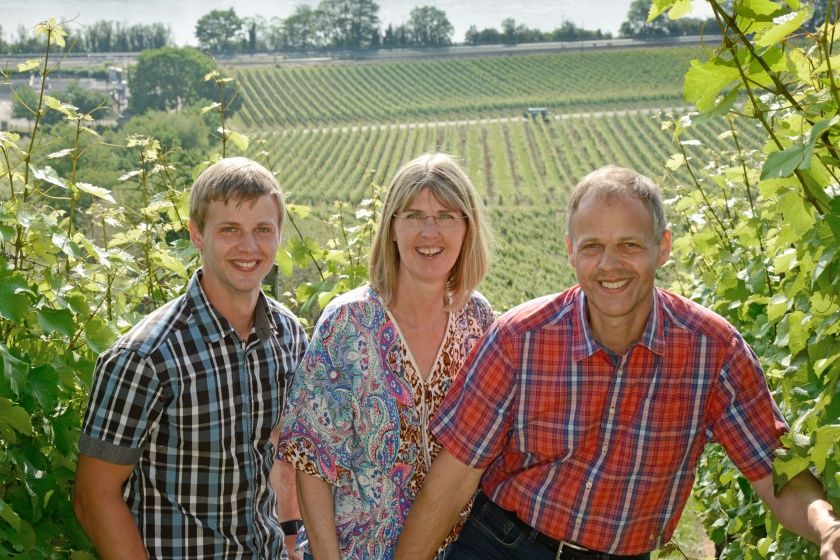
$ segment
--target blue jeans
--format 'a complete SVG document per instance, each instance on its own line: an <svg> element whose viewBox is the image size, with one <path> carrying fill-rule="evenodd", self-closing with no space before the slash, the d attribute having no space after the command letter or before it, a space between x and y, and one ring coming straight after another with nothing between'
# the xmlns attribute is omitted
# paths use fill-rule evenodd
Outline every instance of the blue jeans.
<svg viewBox="0 0 840 560"><path fill-rule="evenodd" d="M458 539L451 546L446 560L555 560L555 553L544 546L534 541L538 534L536 530L525 532L508 517L513 514L504 510L479 492L469 517ZM569 548L565 548L560 558L569 560L588 557L579 554Z"/></svg>

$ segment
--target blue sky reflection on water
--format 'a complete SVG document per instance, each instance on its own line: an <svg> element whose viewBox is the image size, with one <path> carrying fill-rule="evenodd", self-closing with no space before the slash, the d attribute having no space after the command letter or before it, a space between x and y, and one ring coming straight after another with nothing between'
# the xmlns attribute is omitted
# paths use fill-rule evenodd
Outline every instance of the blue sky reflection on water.
<svg viewBox="0 0 840 560"><path fill-rule="evenodd" d="M297 4L317 5L317 0L203 0L142 0L0 0L3 17L0 22L4 35L9 36L21 25L32 28L38 21L51 17L66 19L75 18L78 25L87 25L99 20L113 20L128 23L148 23L159 21L171 25L177 44L195 44L194 27L199 17L214 9L228 9L233 5L239 16L261 15L267 19L288 16ZM631 0L384 0L379 0L381 23L383 27L390 23L399 24L407 21L412 8L418 5L434 5L446 12L455 30L453 41L461 42L469 26L500 28L501 20L512 16L518 23L548 31L560 26L566 20L589 29L599 29L616 34L626 15ZM706 2L695 0L695 15L705 17L710 14Z"/></svg>

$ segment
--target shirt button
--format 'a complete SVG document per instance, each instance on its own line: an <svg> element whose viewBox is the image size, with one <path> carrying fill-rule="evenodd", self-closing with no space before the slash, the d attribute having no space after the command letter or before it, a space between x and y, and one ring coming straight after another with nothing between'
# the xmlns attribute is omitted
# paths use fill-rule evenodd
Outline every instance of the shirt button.
<svg viewBox="0 0 840 560"><path fill-rule="evenodd" d="M593 485L594 484L590 481L587 481L585 485L587 487L585 488L591 489Z"/></svg>
<svg viewBox="0 0 840 560"><path fill-rule="evenodd" d="M611 416L615 414L616 410L615 407L611 407L609 410L609 413Z"/></svg>
<svg viewBox="0 0 840 560"><path fill-rule="evenodd" d="M618 369L616 373L617 377L621 377L623 374L623 369Z"/></svg>
<svg viewBox="0 0 840 560"><path fill-rule="evenodd" d="M602 451L605 452L606 452L608 447L607 444L603 444L602 447Z"/></svg>

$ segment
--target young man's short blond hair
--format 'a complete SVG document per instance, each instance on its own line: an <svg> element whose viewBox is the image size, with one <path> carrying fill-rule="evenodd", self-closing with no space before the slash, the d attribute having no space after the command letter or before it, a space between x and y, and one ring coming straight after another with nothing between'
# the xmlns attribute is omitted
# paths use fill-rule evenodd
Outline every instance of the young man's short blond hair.
<svg viewBox="0 0 840 560"><path fill-rule="evenodd" d="M490 255L489 246L491 235L482 203L467 175L450 155L439 153L423 154L403 165L397 172L390 184L377 231L372 246L370 262L370 283L387 305L395 295L400 262L393 229L393 216L409 207L420 192L426 189L443 205L466 216L467 228L458 258L451 271L447 286L447 307L455 309L465 305L489 268Z"/></svg>
<svg viewBox="0 0 840 560"><path fill-rule="evenodd" d="M192 186L189 198L189 218L201 232L204 228L207 210L211 202L219 200L226 204L231 200L237 203L252 201L266 195L271 196L277 205L279 233L284 223L284 211L283 191L275 177L265 167L254 161L244 157L233 157L223 159L211 165L201 173Z"/></svg>

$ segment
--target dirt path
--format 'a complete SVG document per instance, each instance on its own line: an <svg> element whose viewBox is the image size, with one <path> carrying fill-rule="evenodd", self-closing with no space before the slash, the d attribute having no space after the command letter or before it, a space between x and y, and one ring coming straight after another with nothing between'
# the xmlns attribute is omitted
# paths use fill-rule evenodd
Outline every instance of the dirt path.
<svg viewBox="0 0 840 560"><path fill-rule="evenodd" d="M430 128L453 126L467 126L485 124L520 122L528 122L529 118L518 116L514 117L501 117L495 118L421 122L390 124L334 126L333 127L293 128L281 130L280 135L292 132L315 133L348 132L362 132L370 130L387 130L395 128L401 129ZM556 114L549 116L549 119L556 120L582 119L634 115L649 115L667 112L680 113L694 110L689 106L644 108Z"/></svg>

